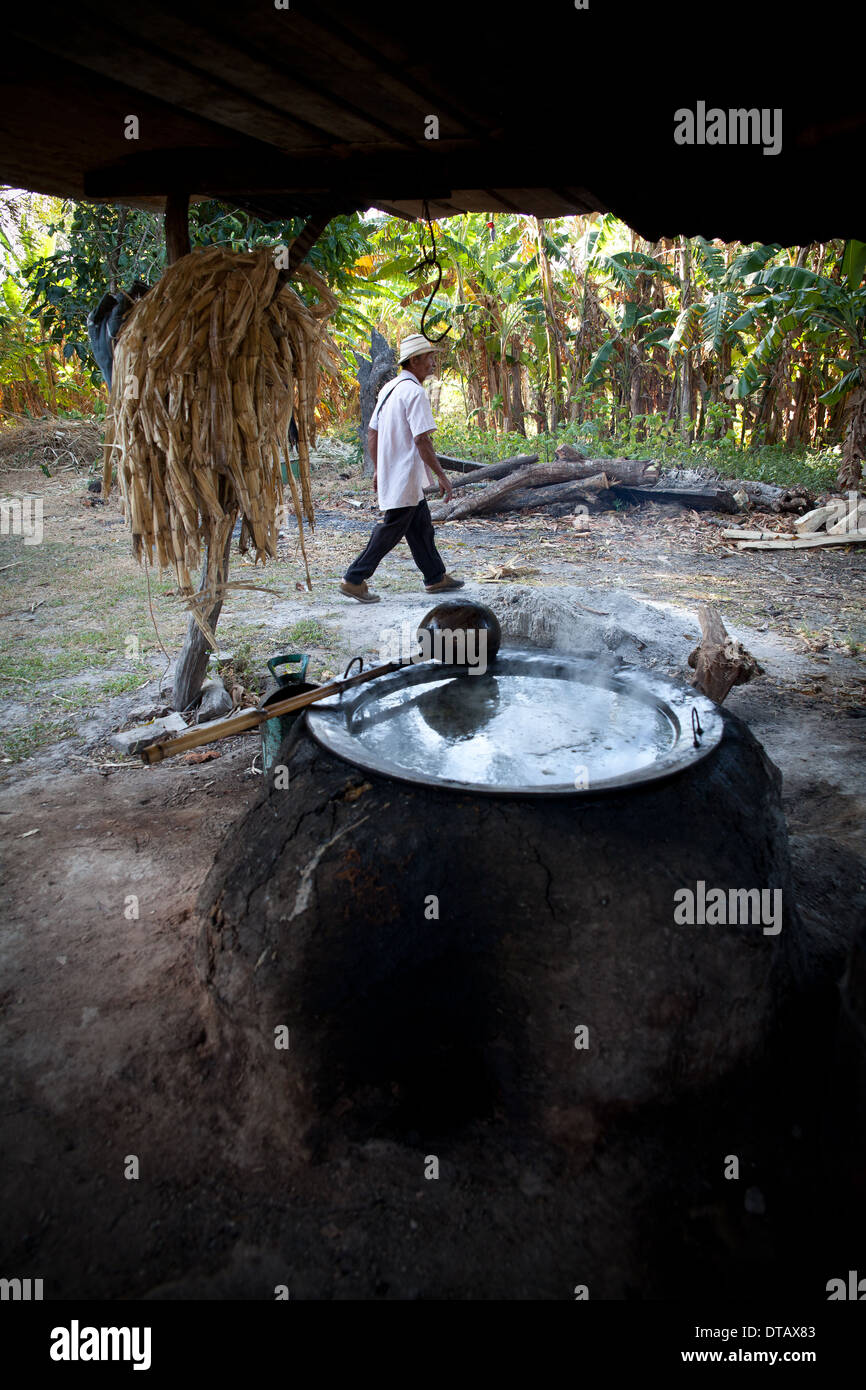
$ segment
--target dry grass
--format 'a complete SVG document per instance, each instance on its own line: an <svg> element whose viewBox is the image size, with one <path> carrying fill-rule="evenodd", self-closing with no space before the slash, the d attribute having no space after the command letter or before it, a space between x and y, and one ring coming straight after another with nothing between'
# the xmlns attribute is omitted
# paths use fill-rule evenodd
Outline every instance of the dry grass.
<svg viewBox="0 0 866 1390"><path fill-rule="evenodd" d="M180 594L192 598L192 575L207 545L207 583L195 603L200 615L225 585L222 570L224 552L238 515L242 516L241 549L253 548L257 561L275 557L282 498L281 457L288 454L288 428L293 411L299 437L300 480L289 477L293 506L302 538L302 518L313 521L309 455L320 365L328 366L332 350L324 328L337 303L322 279L306 266L295 273L317 290L318 302L311 307L281 280L270 249L239 254L213 247L187 255L173 265L130 314L116 343L111 407L106 424L106 480L115 463L135 556L175 570Z"/></svg>
<svg viewBox="0 0 866 1390"><path fill-rule="evenodd" d="M35 420L21 416L6 416L0 423L0 472L45 465L51 473L68 465L80 471L90 469L101 455L103 442L102 423L96 419L79 420L51 417Z"/></svg>

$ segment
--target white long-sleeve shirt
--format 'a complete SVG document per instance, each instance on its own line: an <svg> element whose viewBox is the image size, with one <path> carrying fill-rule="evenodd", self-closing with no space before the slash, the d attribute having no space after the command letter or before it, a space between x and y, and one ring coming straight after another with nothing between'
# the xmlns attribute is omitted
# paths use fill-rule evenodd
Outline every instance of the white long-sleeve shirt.
<svg viewBox="0 0 866 1390"><path fill-rule="evenodd" d="M378 435L377 462L377 484L378 504L382 511L416 505L423 500L425 486L434 486L436 481L422 459L415 443L416 438L436 428L431 406L424 387L410 371L404 369L396 379L385 384L379 394L369 425Z"/></svg>

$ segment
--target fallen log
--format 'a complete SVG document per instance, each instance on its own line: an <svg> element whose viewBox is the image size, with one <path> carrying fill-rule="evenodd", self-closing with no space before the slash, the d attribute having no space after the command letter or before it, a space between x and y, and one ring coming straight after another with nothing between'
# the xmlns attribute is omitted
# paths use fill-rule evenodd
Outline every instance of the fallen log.
<svg viewBox="0 0 866 1390"><path fill-rule="evenodd" d="M453 471L461 473L476 473L483 472L484 465L472 461L460 459L452 456L442 455L437 453L437 458L441 466L448 471Z"/></svg>
<svg viewBox="0 0 866 1390"><path fill-rule="evenodd" d="M802 513L809 511L814 502L814 498L806 489L799 485L791 489L751 480L726 480L726 485L731 492L744 491L747 495L751 504L757 506L761 510L768 510L776 512L788 511Z"/></svg>
<svg viewBox="0 0 866 1390"><path fill-rule="evenodd" d="M753 656L737 641L730 637L717 610L712 605L700 605L699 616L703 639L688 657L688 663L695 671L694 686L709 698L721 704L734 685L745 683L764 671Z"/></svg>
<svg viewBox="0 0 866 1390"><path fill-rule="evenodd" d="M699 488L689 488L637 487L620 484L613 484L611 490L616 497L637 502L652 502L658 504L674 503L696 510L710 510L737 513L740 509L728 488L709 484Z"/></svg>
<svg viewBox="0 0 866 1390"><path fill-rule="evenodd" d="M534 488L524 488L508 494L493 505L492 510L498 512L528 509L551 504L578 503L596 500L598 492L609 488L609 481L603 473L594 478L555 484ZM482 514L487 514L485 509L481 509Z"/></svg>
<svg viewBox="0 0 866 1390"><path fill-rule="evenodd" d="M521 468L538 462L538 454L523 454L507 458L486 466L474 465L464 478L455 480L452 486L454 490L476 483L505 477ZM444 461L442 456L437 456L444 467L448 466Z"/></svg>
<svg viewBox="0 0 866 1390"><path fill-rule="evenodd" d="M567 476L575 478L591 477L605 471L612 485L618 484L636 487L649 487L658 481L659 473L658 465L651 460L640 460L628 458L613 458L567 457L559 452L571 446L560 446L554 457L554 463L542 467L552 467L558 464L571 467L574 471Z"/></svg>
<svg viewBox="0 0 866 1390"><path fill-rule="evenodd" d="M609 479L628 480L636 484L649 479L651 466L645 462L625 459L566 460L554 458L551 462L534 464L519 468L505 477L490 483L484 490L431 509L431 517L438 523L459 519L480 511L494 510L499 498L524 487L536 488L562 482L573 482L597 477L600 472L605 472Z"/></svg>

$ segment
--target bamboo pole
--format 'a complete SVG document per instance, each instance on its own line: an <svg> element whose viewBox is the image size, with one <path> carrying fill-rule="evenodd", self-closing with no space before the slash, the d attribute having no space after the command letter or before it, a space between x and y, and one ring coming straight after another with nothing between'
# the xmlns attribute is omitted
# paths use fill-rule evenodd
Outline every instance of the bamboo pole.
<svg viewBox="0 0 866 1390"><path fill-rule="evenodd" d="M197 727L178 737L149 745L140 751L143 763L153 764L192 748L253 729L270 719L294 712L353 686L400 669L402 662L390 662L349 678L334 682L276 703L263 710L255 710L233 716L204 727Z"/></svg>

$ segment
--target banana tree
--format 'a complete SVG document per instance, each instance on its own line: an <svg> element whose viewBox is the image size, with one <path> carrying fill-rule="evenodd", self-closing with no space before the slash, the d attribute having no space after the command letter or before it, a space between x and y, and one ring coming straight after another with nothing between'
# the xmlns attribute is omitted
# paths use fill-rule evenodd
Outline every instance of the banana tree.
<svg viewBox="0 0 866 1390"><path fill-rule="evenodd" d="M590 279L595 279L611 307L606 309L598 295L595 300L596 317L604 339L595 352L584 377L584 387L592 388L607 380L611 382L614 403L630 410L633 395L632 384L644 365L647 350L659 344L667 344L676 311L671 307L662 307L644 297L651 282L677 284L675 277L663 262L648 253L633 249L608 253L604 248L617 233L616 220L607 215L598 226L591 227L585 236L582 259L584 278L581 334L585 318Z"/></svg>
<svg viewBox="0 0 866 1390"><path fill-rule="evenodd" d="M690 242L691 265L697 273L690 280L688 290L682 287L686 302L681 307L666 345L671 359L681 363L684 374L692 370L691 354L699 349L705 356L704 362L699 364L695 374L701 394L701 416L696 433L701 434L708 393L715 405L730 371L733 351L745 354L746 350L737 326L742 324L742 297L747 277L756 275L780 249L776 244L764 244L741 252L726 266L723 250L700 236Z"/></svg>
<svg viewBox="0 0 866 1390"><path fill-rule="evenodd" d="M732 324L734 330L751 327L759 315L769 315L771 324L744 364L735 390L741 399L757 389L767 377L787 343L810 332L829 335L832 341L843 344L844 352L835 356L842 375L818 399L830 406L844 402L842 421L843 445L838 484L842 491L860 488L866 449L866 284L866 242L850 240L845 244L838 282L802 266L776 266L757 272L747 293L760 299Z"/></svg>
<svg viewBox="0 0 866 1390"><path fill-rule="evenodd" d="M480 382L482 395L476 399L476 411L482 403L484 387L494 424L502 428L524 433L521 376L523 367L531 367L533 358L525 353L523 338L544 314L544 308L537 251L528 252L522 219L507 217L498 218L496 242L490 242L485 219L469 213L455 230L441 228L436 239L444 260L454 266L454 287L453 319L460 322L463 330L458 348L458 360L474 394Z"/></svg>

